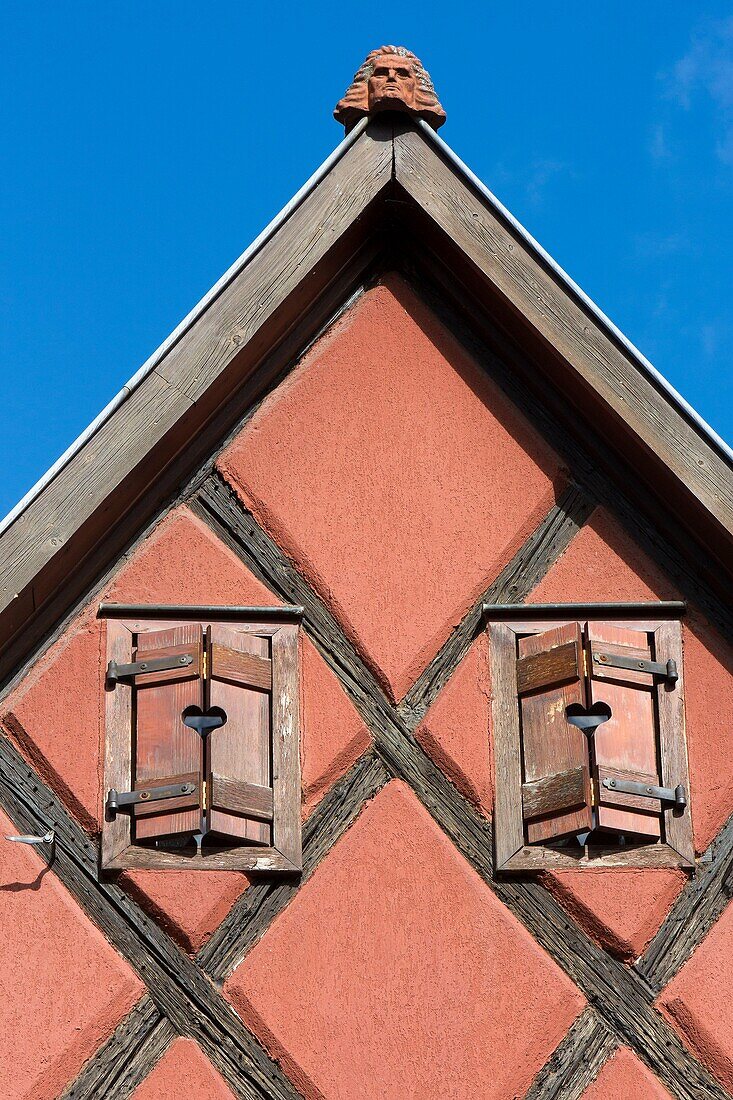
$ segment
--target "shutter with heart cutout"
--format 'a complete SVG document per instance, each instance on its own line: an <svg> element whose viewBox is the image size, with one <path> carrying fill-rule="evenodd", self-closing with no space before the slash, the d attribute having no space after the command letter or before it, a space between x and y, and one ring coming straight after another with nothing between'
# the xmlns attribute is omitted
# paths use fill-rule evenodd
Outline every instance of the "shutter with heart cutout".
<svg viewBox="0 0 733 1100"><path fill-rule="evenodd" d="M208 743L208 824L211 832L261 845L272 844L273 799L272 752L272 663L269 637L223 624L213 624L207 631L209 660L208 707L220 707L227 715L226 724L211 734Z"/></svg>
<svg viewBox="0 0 733 1100"><path fill-rule="evenodd" d="M181 783L195 783L194 793L179 798L139 803L133 807L136 840L195 831L201 827L203 753L201 737L182 722L182 712L189 706L201 706L203 702L203 636L200 624L182 624L170 628L139 633L137 637L136 661L150 661L191 654L192 662L183 667L140 673L134 676L135 705L134 790L141 790Z"/></svg>
<svg viewBox="0 0 733 1100"><path fill-rule="evenodd" d="M524 781L522 785L522 812L529 844L588 830L592 827L591 789L587 738L579 728L568 723L566 713L569 704L585 705L587 700L583 674L581 624L574 622L520 638L516 671L521 723Z"/></svg>

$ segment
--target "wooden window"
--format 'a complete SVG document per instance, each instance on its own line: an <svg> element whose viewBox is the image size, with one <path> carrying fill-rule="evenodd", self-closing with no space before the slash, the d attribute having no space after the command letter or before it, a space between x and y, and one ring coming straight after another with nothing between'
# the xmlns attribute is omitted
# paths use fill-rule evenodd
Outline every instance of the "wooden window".
<svg viewBox="0 0 733 1100"><path fill-rule="evenodd" d="M299 628L302 608L137 607L103 604L99 614L106 620L107 654L104 688L106 700L105 807L102 841L102 869L146 868L231 869L288 873L301 870L300 762L299 755Z"/></svg>
<svg viewBox="0 0 733 1100"><path fill-rule="evenodd" d="M587 866L692 867L694 862L684 721L684 697L680 616L685 604L667 604L485 606L490 644L495 791L494 830L497 869L509 871ZM664 798L651 797L662 789Z"/></svg>

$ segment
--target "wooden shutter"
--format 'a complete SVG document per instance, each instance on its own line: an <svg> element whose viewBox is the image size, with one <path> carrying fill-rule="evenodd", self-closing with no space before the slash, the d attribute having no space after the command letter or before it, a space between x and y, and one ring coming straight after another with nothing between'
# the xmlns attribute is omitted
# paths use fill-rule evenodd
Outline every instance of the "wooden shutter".
<svg viewBox="0 0 733 1100"><path fill-rule="evenodd" d="M520 639L517 666L517 689L520 705L524 771L522 790L522 809L529 843L536 843L555 837L586 831L592 827L591 795L587 739L581 730L567 722L566 709L569 704L586 704L586 695L582 671L582 637L579 623L571 623Z"/></svg>
<svg viewBox="0 0 733 1100"><path fill-rule="evenodd" d="M655 838L660 837L661 807L659 802L607 789L603 785L604 778L615 778L655 785L659 785L656 739L654 676L647 672L605 666L600 658L605 655L652 660L647 632L614 624L593 622L587 626L589 687L591 701L608 703L612 717L595 732L595 759L599 826Z"/></svg>
<svg viewBox="0 0 733 1100"><path fill-rule="evenodd" d="M227 715L227 723L209 736L208 779L209 827L211 831L265 845L272 844L273 796L271 766L271 724L272 666L269 637L241 631L232 626L217 624L208 627L208 647L210 666L208 707L220 707Z"/></svg>
<svg viewBox="0 0 733 1100"><path fill-rule="evenodd" d="M182 722L182 712L187 706L203 704L202 673L203 634L200 624L183 624L167 629L138 634L136 660L157 658L189 653L195 658L190 666L175 669L135 675L135 789L166 785L176 782L196 782L196 793L183 798L135 805L134 810L136 839L198 830L201 826L201 786L203 766L203 745L199 735Z"/></svg>

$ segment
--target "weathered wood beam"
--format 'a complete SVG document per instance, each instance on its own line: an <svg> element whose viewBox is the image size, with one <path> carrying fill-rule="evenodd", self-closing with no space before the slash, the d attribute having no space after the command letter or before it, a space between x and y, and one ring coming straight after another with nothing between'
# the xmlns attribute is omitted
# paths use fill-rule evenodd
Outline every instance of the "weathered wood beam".
<svg viewBox="0 0 733 1100"><path fill-rule="evenodd" d="M588 939L538 882L493 881L492 888L557 963L579 987L598 1014L616 1034L620 1041L630 1046L673 1095L684 1100L698 1100L702 1096L717 1100L727 1099L728 1093L690 1053L669 1024L653 1006L655 992L638 972L626 967Z"/></svg>
<svg viewBox="0 0 733 1100"><path fill-rule="evenodd" d="M578 1100L596 1077L604 1064L617 1048L618 1044L615 1034L590 1006L576 1020L566 1035L537 1075L525 1096L525 1100Z"/></svg>

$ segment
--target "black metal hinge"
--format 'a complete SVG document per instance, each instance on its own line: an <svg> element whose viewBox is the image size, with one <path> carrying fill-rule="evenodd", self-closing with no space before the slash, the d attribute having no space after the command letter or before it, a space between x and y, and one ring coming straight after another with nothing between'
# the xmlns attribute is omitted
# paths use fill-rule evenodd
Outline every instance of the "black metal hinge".
<svg viewBox="0 0 733 1100"><path fill-rule="evenodd" d="M675 659L669 659L666 663L654 662L648 660L623 656L616 654L594 651L592 655L593 662L602 666L633 670L659 676L674 684L679 678Z"/></svg>
<svg viewBox="0 0 733 1100"><path fill-rule="evenodd" d="M116 684L118 680L136 676L140 674L177 669L191 665L194 660L194 654L180 654L178 655L142 660L129 664L119 664L114 660L109 662L106 675L107 683Z"/></svg>
<svg viewBox="0 0 733 1100"><path fill-rule="evenodd" d="M113 816L121 809L138 804L181 797L186 795L193 794L196 790L196 784L192 782L185 782L152 788L148 788L132 791L119 792L113 788L109 790L106 802L106 809Z"/></svg>
<svg viewBox="0 0 733 1100"><path fill-rule="evenodd" d="M645 783L612 778L604 778L601 783L604 788L618 792L625 793L656 800L674 803L676 808L682 810L687 806L685 787L680 784L675 789L643 784Z"/></svg>

